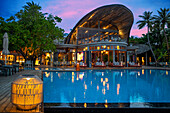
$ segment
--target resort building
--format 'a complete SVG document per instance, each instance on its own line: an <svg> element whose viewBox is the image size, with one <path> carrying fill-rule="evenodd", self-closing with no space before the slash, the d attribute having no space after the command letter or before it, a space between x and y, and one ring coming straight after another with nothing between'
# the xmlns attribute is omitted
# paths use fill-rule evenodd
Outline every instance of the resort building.
<svg viewBox="0 0 170 113"><path fill-rule="evenodd" d="M109 63L113 63L120 64L126 66L131 62L138 63L142 65L148 65L151 60L151 54L148 55L143 52L147 52L151 50L147 48L146 50L142 52L138 52L141 46L133 46L129 44L129 38L130 32L134 19L133 14L130 9L129 9L123 5L117 4L111 4L113 5L108 5L100 7L92 11L87 14L79 21L68 35L64 40L55 40L54 42L56 45L56 52L48 51L41 58L37 58L35 65L42 65L40 64L47 65L51 64L58 65L72 65L78 62L82 62L88 66L86 67L90 67L97 62L99 62L105 65L109 65ZM7 56L7 60L11 62L8 63L15 62L24 63L25 59L19 54L11 52L11 54ZM4 58L1 51L0 60L4 60L5 56ZM140 54L143 54L141 59Z"/></svg>
<svg viewBox="0 0 170 113"><path fill-rule="evenodd" d="M133 46L134 47L128 46L128 41L131 28L134 20L133 13L126 7L122 5L118 4L114 4L112 5L108 5L100 7L90 12L86 15L78 22L65 40L66 41L62 44L57 44L57 49L61 51L65 49L66 51L65 56L63 52L58 52L56 56L59 56L57 61L59 61L60 56L64 56L61 58L68 58L64 60L74 62L82 61L87 64L88 68L89 67L94 64L98 61L106 63L113 62L117 62L121 63L122 62L126 67L128 62L130 62L130 56L129 57L131 51L135 53L131 55L133 58L131 61L136 63L136 55L135 51L139 47ZM66 56L68 57L63 57Z"/></svg>

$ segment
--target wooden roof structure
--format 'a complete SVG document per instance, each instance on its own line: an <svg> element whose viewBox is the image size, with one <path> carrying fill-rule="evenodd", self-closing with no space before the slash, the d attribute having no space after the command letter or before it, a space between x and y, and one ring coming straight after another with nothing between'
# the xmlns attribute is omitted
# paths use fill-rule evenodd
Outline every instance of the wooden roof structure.
<svg viewBox="0 0 170 113"><path fill-rule="evenodd" d="M72 35L75 35L77 28L81 27L90 28L97 28L104 29L117 30L119 33L120 38L124 39L128 39L127 40L128 43L129 33L130 35L130 30L132 26L134 20L133 13L128 8L123 5L119 4L111 4L113 5L108 5L100 7L96 9L95 9L84 16L75 26L68 36L65 41L66 44L69 44ZM99 25L100 22L100 27Z"/></svg>

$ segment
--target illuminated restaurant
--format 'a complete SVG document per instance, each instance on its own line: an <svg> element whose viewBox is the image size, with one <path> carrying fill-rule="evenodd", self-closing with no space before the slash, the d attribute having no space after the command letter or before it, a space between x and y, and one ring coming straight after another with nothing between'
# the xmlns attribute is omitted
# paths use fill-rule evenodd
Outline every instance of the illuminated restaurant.
<svg viewBox="0 0 170 113"><path fill-rule="evenodd" d="M116 4L112 5L109 5L101 7L98 8L90 12L81 19L75 26L66 39L65 38L64 44L60 44L56 47L59 49L65 49L66 51L67 61L81 62L79 61L81 61L87 64L89 67L91 63L95 63L97 60L101 62L121 62L125 65L129 60L127 52L128 48L128 41L131 28L134 20L132 12L126 7L122 5ZM132 48L134 49L129 49L129 51L135 51L136 48ZM57 54L61 54L60 52Z"/></svg>

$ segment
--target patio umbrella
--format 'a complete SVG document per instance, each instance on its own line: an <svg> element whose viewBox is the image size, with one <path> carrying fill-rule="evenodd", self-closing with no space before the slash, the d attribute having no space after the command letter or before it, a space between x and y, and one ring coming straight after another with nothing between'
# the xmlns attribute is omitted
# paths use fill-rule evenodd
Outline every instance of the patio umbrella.
<svg viewBox="0 0 170 113"><path fill-rule="evenodd" d="M8 49L8 35L5 31L5 33L3 37L3 49L2 54L4 54L5 56L5 66L6 64L6 55L7 55L10 53Z"/></svg>

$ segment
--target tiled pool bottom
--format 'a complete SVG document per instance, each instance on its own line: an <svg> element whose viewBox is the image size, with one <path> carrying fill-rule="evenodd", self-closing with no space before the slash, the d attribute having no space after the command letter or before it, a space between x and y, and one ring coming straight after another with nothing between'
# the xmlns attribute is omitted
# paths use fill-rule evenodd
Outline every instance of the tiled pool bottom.
<svg viewBox="0 0 170 113"><path fill-rule="evenodd" d="M52 106L58 108L63 108L61 107L70 108L126 108L148 108L152 107L153 108L158 107L165 108L169 107L170 99L170 75L169 77L170 72L165 70L119 70L86 70L78 72L45 72L43 77L44 85L44 100L45 106Z"/></svg>

